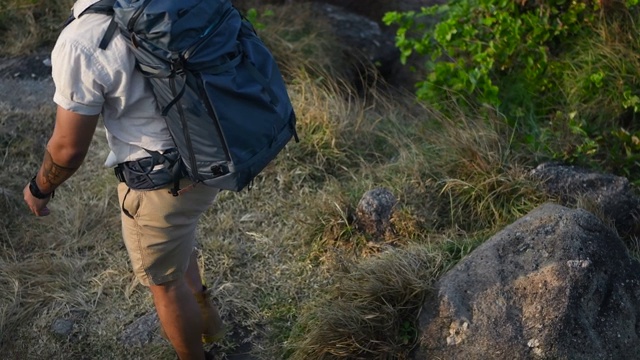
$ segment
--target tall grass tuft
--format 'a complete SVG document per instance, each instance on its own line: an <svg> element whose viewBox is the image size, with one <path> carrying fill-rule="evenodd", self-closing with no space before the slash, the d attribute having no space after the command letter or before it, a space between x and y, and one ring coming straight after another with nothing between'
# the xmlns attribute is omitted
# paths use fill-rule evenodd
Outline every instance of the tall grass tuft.
<svg viewBox="0 0 640 360"><path fill-rule="evenodd" d="M452 120L443 120L439 138L434 138L435 145L440 156L436 168L439 173L437 177L442 199L449 202L451 220L449 224L468 231L477 231L483 229L494 229L510 222L523 215L542 200L538 197L535 185L527 179L527 172L533 156L524 152L514 142L517 138L514 128L508 126L498 113L489 109L481 109L475 113L454 115Z"/></svg>
<svg viewBox="0 0 640 360"><path fill-rule="evenodd" d="M336 276L335 283L323 299L303 310L297 329L286 345L290 352L288 358L293 360L314 359L406 359L412 343L417 339L417 319L422 303L432 284L443 268L443 259L436 253L431 252L424 247L415 247L404 250L393 250L358 263L344 262Z"/></svg>

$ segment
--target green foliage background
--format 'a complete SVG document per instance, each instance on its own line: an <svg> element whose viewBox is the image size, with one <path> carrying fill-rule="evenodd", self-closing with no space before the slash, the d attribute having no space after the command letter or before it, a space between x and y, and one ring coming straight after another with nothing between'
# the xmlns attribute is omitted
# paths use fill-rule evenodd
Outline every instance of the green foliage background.
<svg viewBox="0 0 640 360"><path fill-rule="evenodd" d="M561 160L583 164L637 179L640 144L636 115L640 108L640 64L638 60L640 37L637 26L640 15L636 0L616 1L566 0L522 1L500 0L457 0L415 11L386 13L384 22L398 26L396 42L405 63L410 56L422 56L427 76L416 84L416 93L419 98L435 106L452 100L462 106L470 102L474 106L485 104L497 107L510 125L519 128L521 143Z"/></svg>

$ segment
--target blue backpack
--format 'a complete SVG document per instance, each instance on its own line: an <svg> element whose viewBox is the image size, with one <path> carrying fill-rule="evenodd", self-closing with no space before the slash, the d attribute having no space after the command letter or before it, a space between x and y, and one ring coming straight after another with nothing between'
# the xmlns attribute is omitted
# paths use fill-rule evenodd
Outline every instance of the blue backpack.
<svg viewBox="0 0 640 360"><path fill-rule="evenodd" d="M179 154L181 173L185 173L193 182L233 191L239 191L246 187L286 145L293 136L299 142L295 128L296 118L282 76L272 55L259 38L252 26L228 0L101 0L87 9L86 13L102 13L112 15L112 20L100 44L104 50L118 29L126 38L136 58L138 68L149 80ZM163 161L161 154L150 152L155 163ZM174 195L179 194L178 181L174 179Z"/></svg>

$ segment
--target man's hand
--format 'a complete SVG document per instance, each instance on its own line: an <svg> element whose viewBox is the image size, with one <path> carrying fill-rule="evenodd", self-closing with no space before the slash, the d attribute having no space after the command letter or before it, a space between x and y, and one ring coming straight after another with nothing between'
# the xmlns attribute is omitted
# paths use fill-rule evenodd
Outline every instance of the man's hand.
<svg viewBox="0 0 640 360"><path fill-rule="evenodd" d="M33 196L30 190L28 183L23 190L23 197L25 202L32 212L37 216L46 216L50 214L50 211L46 205L47 205L51 198L51 196L45 199L39 199Z"/></svg>

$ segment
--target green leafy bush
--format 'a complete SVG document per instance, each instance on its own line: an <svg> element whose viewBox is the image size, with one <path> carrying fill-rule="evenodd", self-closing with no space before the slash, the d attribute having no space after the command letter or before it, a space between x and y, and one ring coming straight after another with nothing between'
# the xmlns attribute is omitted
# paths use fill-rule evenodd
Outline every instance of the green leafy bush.
<svg viewBox="0 0 640 360"><path fill-rule="evenodd" d="M638 175L637 138L640 126L635 124L636 114L640 109L640 42L638 0L516 0L458 0L409 12L390 12L384 17L385 24L397 26L396 43L405 64L409 57L422 57L426 74L417 85L417 97L436 106L453 99L456 104L487 104L498 108L510 125L518 127L519 143L544 152L545 156L613 171L626 176Z"/></svg>
<svg viewBox="0 0 640 360"><path fill-rule="evenodd" d="M262 30L266 28L266 25L260 21L262 18L269 17L274 15L273 11L268 9L261 13L255 8L249 8L244 14L248 21L253 25L256 30Z"/></svg>
<svg viewBox="0 0 640 360"><path fill-rule="evenodd" d="M504 94L509 90L519 89L519 98L510 97L509 109L515 114L523 107L540 96L557 90L555 75L563 72L555 58L572 49L573 40L589 33L593 24L599 21L602 11L600 1L580 0L571 1L563 0L532 1L528 0L461 0L424 8L419 12L389 12L384 18L385 24L398 26L396 43L401 52L403 63L414 53L426 56L427 78L417 84L417 93L420 98L435 103L442 101L444 95L452 93L470 97L492 105L500 105L508 94ZM428 19L437 19L435 26L427 26ZM625 6L635 5L638 0L626 1ZM601 85L597 72L592 80Z"/></svg>

